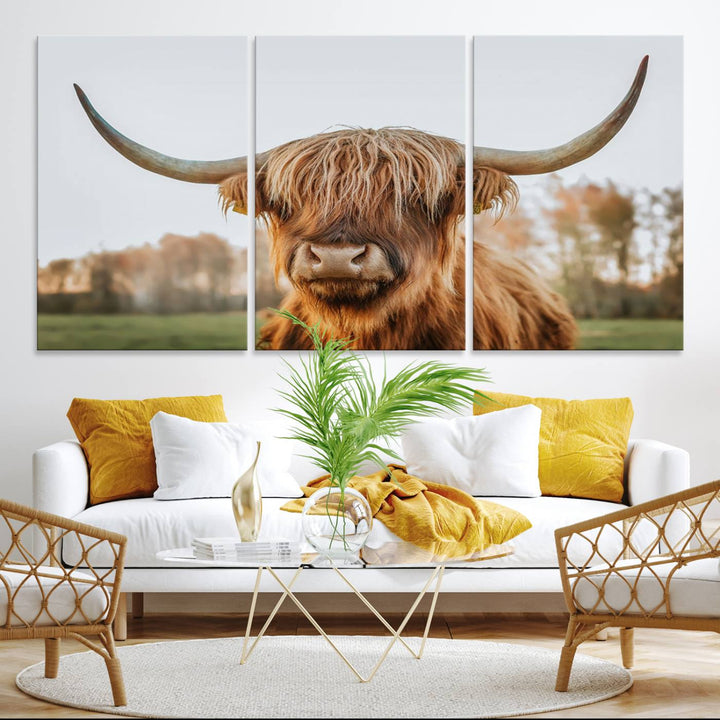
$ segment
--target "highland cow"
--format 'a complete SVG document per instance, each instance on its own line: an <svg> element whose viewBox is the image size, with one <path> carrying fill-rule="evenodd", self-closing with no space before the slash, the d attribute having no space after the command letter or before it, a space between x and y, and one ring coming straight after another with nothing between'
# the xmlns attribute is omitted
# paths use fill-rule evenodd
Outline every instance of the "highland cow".
<svg viewBox="0 0 720 720"><path fill-rule="evenodd" d="M267 223L276 278L285 273L293 287L281 306L310 324L318 323L332 336L352 339L356 349L461 349L465 347L464 236L460 225L465 213L464 146L455 140L412 129L384 128L380 129L344 129L286 143L256 156L255 213ZM526 265L476 240L474 247L474 286L473 309L475 349L571 349L575 342L576 324L564 300ZM519 151L474 147L473 213L490 211L500 215L514 206L518 195L512 175L550 173L588 158L611 140L629 117L640 94L647 68L647 56L641 63L632 86L617 108L592 129L556 149ZM83 92L76 86L77 95L94 126L116 150L143 168L184 181L219 184L224 208L247 212L247 157L216 161L188 161L162 155L119 134L94 109ZM259 346L271 349L308 349L308 336L279 315L262 327Z"/></svg>

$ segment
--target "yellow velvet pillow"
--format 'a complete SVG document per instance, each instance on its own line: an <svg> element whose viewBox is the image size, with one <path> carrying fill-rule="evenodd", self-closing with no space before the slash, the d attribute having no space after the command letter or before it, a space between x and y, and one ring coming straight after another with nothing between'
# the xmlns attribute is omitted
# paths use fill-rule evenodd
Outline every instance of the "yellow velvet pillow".
<svg viewBox="0 0 720 720"><path fill-rule="evenodd" d="M196 421L227 422L221 394L208 396L167 397L138 400L103 400L76 398L72 401L67 416L84 451L90 468L90 486L89 501L91 505L114 500L152 496L157 487L155 458L149 421L160 411L189 418Z"/></svg>
<svg viewBox="0 0 720 720"><path fill-rule="evenodd" d="M486 401L474 407L474 414L483 414L510 407L533 404L542 410L539 447L539 479L542 495L567 496L621 502L624 494L623 475L624 463L633 415L632 403L629 398L570 400L550 398L538 398L494 392L482 391L496 403Z"/></svg>

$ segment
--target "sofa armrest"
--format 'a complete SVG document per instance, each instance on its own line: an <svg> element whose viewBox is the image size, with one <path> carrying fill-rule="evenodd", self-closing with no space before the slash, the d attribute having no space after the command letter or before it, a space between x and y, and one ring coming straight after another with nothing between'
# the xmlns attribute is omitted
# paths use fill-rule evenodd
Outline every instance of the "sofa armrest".
<svg viewBox="0 0 720 720"><path fill-rule="evenodd" d="M86 508L88 500L89 482L89 470L84 453L79 443L73 439L55 443L37 450L33 453L33 504L36 509L71 518Z"/></svg>
<svg viewBox="0 0 720 720"><path fill-rule="evenodd" d="M627 481L627 498L630 505L637 505L690 487L689 462L689 453L683 449L651 439L639 439L631 441L626 463Z"/></svg>

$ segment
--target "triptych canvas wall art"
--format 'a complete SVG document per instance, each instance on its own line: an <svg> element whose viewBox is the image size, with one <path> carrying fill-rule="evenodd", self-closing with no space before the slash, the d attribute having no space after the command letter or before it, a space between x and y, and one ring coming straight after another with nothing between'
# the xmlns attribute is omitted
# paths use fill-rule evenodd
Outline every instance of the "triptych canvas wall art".
<svg viewBox="0 0 720 720"><path fill-rule="evenodd" d="M303 334L273 310L281 307L364 350L445 350L682 349L683 304L682 39L674 37L474 37L304 37L242 37L39 38L38 349L305 350Z"/></svg>

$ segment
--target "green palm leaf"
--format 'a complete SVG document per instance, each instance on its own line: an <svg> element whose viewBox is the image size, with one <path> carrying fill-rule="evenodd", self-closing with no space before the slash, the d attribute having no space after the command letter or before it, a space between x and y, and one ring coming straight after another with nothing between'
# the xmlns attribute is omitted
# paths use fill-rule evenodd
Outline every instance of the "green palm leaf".
<svg viewBox="0 0 720 720"><path fill-rule="evenodd" d="M475 389L472 384L491 381L485 369L454 366L437 361L414 362L389 379L385 368L381 384L376 383L368 358L350 351L351 339L335 339L324 336L319 325L310 326L287 311L275 310L278 314L304 329L312 340L314 352L295 367L285 360L286 373L280 375L286 387L278 393L292 407L274 409L292 421L293 427L289 437L307 445L310 451L307 456L330 475L333 484L343 488L362 464L369 461L384 466L381 454L396 456L387 446L387 440L400 435L406 426L416 418L437 415L445 411L457 412L487 397Z"/></svg>

